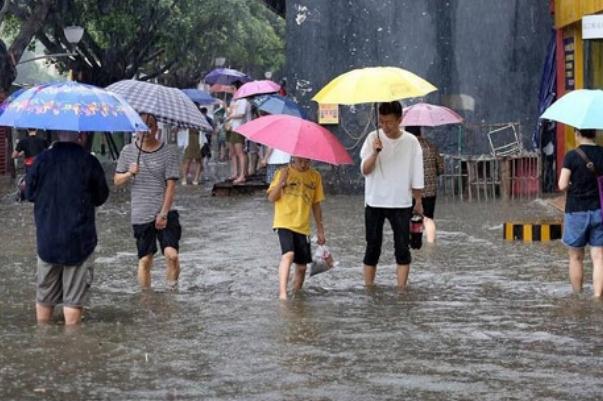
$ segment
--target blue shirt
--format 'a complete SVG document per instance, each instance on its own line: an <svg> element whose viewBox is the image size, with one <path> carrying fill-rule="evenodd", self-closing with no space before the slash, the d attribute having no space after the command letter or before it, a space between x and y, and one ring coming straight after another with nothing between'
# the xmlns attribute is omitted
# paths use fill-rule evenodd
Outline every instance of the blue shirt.
<svg viewBox="0 0 603 401"><path fill-rule="evenodd" d="M95 222L95 207L102 205L107 199L109 192L103 169L98 160L82 148L78 143L58 142L52 148L38 155L26 179L27 185L26 195L28 200L34 203L34 211L37 234L37 246L38 256L45 262L54 264L75 265L82 263L93 252L97 242Z"/></svg>

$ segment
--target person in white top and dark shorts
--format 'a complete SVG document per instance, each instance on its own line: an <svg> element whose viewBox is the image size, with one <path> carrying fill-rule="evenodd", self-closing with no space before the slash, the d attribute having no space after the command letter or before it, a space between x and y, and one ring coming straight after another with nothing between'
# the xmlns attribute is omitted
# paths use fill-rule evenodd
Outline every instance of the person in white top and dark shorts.
<svg viewBox="0 0 603 401"><path fill-rule="evenodd" d="M395 256L397 267L397 283L400 288L406 288L410 268L411 258L409 247L409 225L413 211L422 215L422 191L424 187L423 156L420 144L415 136L400 129L403 109L398 101L379 104L379 131L373 131L367 137L360 152L361 160L361 172L365 179L365 213L366 247L363 270L365 286L374 286L377 265L380 257L383 234L383 227L385 219L389 220L394 236Z"/></svg>

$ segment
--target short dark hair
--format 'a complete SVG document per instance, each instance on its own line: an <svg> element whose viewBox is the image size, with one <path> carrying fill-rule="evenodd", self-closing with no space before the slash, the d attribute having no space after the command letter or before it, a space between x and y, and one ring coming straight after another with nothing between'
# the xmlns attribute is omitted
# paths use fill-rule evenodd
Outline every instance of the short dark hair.
<svg viewBox="0 0 603 401"><path fill-rule="evenodd" d="M237 89L239 89L243 84L243 82L239 80L237 80L233 82L233 86Z"/></svg>
<svg viewBox="0 0 603 401"><path fill-rule="evenodd" d="M581 136L590 139L594 139L596 136L596 132L598 132L594 129L580 129L578 130L577 130Z"/></svg>
<svg viewBox="0 0 603 401"><path fill-rule="evenodd" d="M419 126L406 126L405 125L404 130L412 134L417 137L420 137L421 135L421 127Z"/></svg>
<svg viewBox="0 0 603 401"><path fill-rule="evenodd" d="M206 114L207 112L208 111L206 107L201 107L200 110L202 113Z"/></svg>
<svg viewBox="0 0 603 401"><path fill-rule="evenodd" d="M402 116L402 107L399 101L393 101L391 102L385 102L380 104L378 109L380 115L389 115L393 114L394 115L398 118Z"/></svg>

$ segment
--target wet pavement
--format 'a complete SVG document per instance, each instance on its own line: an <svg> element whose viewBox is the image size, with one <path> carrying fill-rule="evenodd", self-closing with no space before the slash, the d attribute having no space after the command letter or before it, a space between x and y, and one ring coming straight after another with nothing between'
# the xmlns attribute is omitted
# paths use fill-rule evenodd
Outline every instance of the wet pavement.
<svg viewBox="0 0 603 401"><path fill-rule="evenodd" d="M136 255L129 222L129 193L113 191L107 204L98 210L99 247L96 252L96 273L90 305L80 329L68 330L58 322L41 328L34 323L35 236L31 204L16 204L5 198L0 202L0 284L0 399L10 400L412 400L600 400L603 396L603 303L591 299L590 266L587 262L585 294L573 296L568 282L565 250L559 242L526 244L502 241L502 223L511 218L556 216L542 201L472 203L440 201L436 213L440 230L438 244L415 252L408 291L400 292L394 287L393 243L387 227L376 289L368 290L362 286L361 264L364 248L362 196L329 196L323 206L328 245L339 264L334 270L307 279L306 288L284 304L277 300L278 239L271 229L272 206L260 195L221 198L211 197L208 183L203 187L178 187L177 202L184 230L181 246L182 273L178 292L166 291L162 258L157 260L153 273L153 290L141 294L136 281Z"/></svg>

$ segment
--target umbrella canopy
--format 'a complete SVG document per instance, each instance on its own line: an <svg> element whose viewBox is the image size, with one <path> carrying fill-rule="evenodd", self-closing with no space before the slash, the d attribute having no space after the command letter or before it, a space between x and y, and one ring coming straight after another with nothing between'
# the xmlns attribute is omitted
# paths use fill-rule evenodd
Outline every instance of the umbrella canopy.
<svg viewBox="0 0 603 401"><path fill-rule="evenodd" d="M454 111L446 107L424 103L418 103L403 109L402 124L404 126L423 126L432 127L450 124L457 124L463 122L463 118Z"/></svg>
<svg viewBox="0 0 603 401"><path fill-rule="evenodd" d="M26 90L16 97L6 107L0 118L0 126L11 126L17 128L33 128L47 130L59 130L79 132L91 132L95 131L112 132L127 132L144 131L148 129L134 109L121 97L105 90L94 86L69 81L57 83L39 85Z"/></svg>
<svg viewBox="0 0 603 401"><path fill-rule="evenodd" d="M27 90L26 88L20 88L11 94L1 103L0 104L0 115L5 111L8 106L14 99Z"/></svg>
<svg viewBox="0 0 603 401"><path fill-rule="evenodd" d="M414 74L401 68L391 67L369 67L371 68L356 69L343 74L335 78L320 90L312 99L318 103L337 104L350 104L385 102L414 97L420 97L438 89L425 80Z"/></svg>
<svg viewBox="0 0 603 401"><path fill-rule="evenodd" d="M218 102L218 99L213 97L208 93L204 91L198 89L192 88L183 89L181 90L195 103L201 105L210 105Z"/></svg>
<svg viewBox="0 0 603 401"><path fill-rule="evenodd" d="M227 93L234 94L235 90L234 86L228 85L218 84L214 84L210 87L209 91L213 93Z"/></svg>
<svg viewBox="0 0 603 401"><path fill-rule="evenodd" d="M234 94L233 99L237 99L252 96L263 94L274 93L279 92L280 88L280 85L270 80L257 80L246 83L239 88Z"/></svg>
<svg viewBox="0 0 603 401"><path fill-rule="evenodd" d="M282 114L296 116L296 117L305 118L305 114L298 104L293 101L292 99L278 95L267 95L258 97L254 102L259 110L269 114Z"/></svg>
<svg viewBox="0 0 603 401"><path fill-rule="evenodd" d="M557 121L570 126L580 129L603 129L603 90L594 90L580 89L568 93L556 101L544 112L540 118Z"/></svg>
<svg viewBox="0 0 603 401"><path fill-rule="evenodd" d="M106 89L121 96L139 113L144 113L153 114L157 120L170 125L185 128L212 129L195 104L182 91L178 89L136 80L123 80L110 85Z"/></svg>
<svg viewBox="0 0 603 401"><path fill-rule="evenodd" d="M216 68L208 73L204 78L204 83L211 85L217 84L226 85L231 85L237 81L244 83L251 81L251 78L247 75L237 70L232 69L228 68Z"/></svg>
<svg viewBox="0 0 603 401"><path fill-rule="evenodd" d="M325 162L336 165L347 164L352 164L352 159L344 147L332 133L318 124L297 117L285 115L272 115L261 117L246 123L235 130L252 141L286 152L294 156Z"/></svg>

